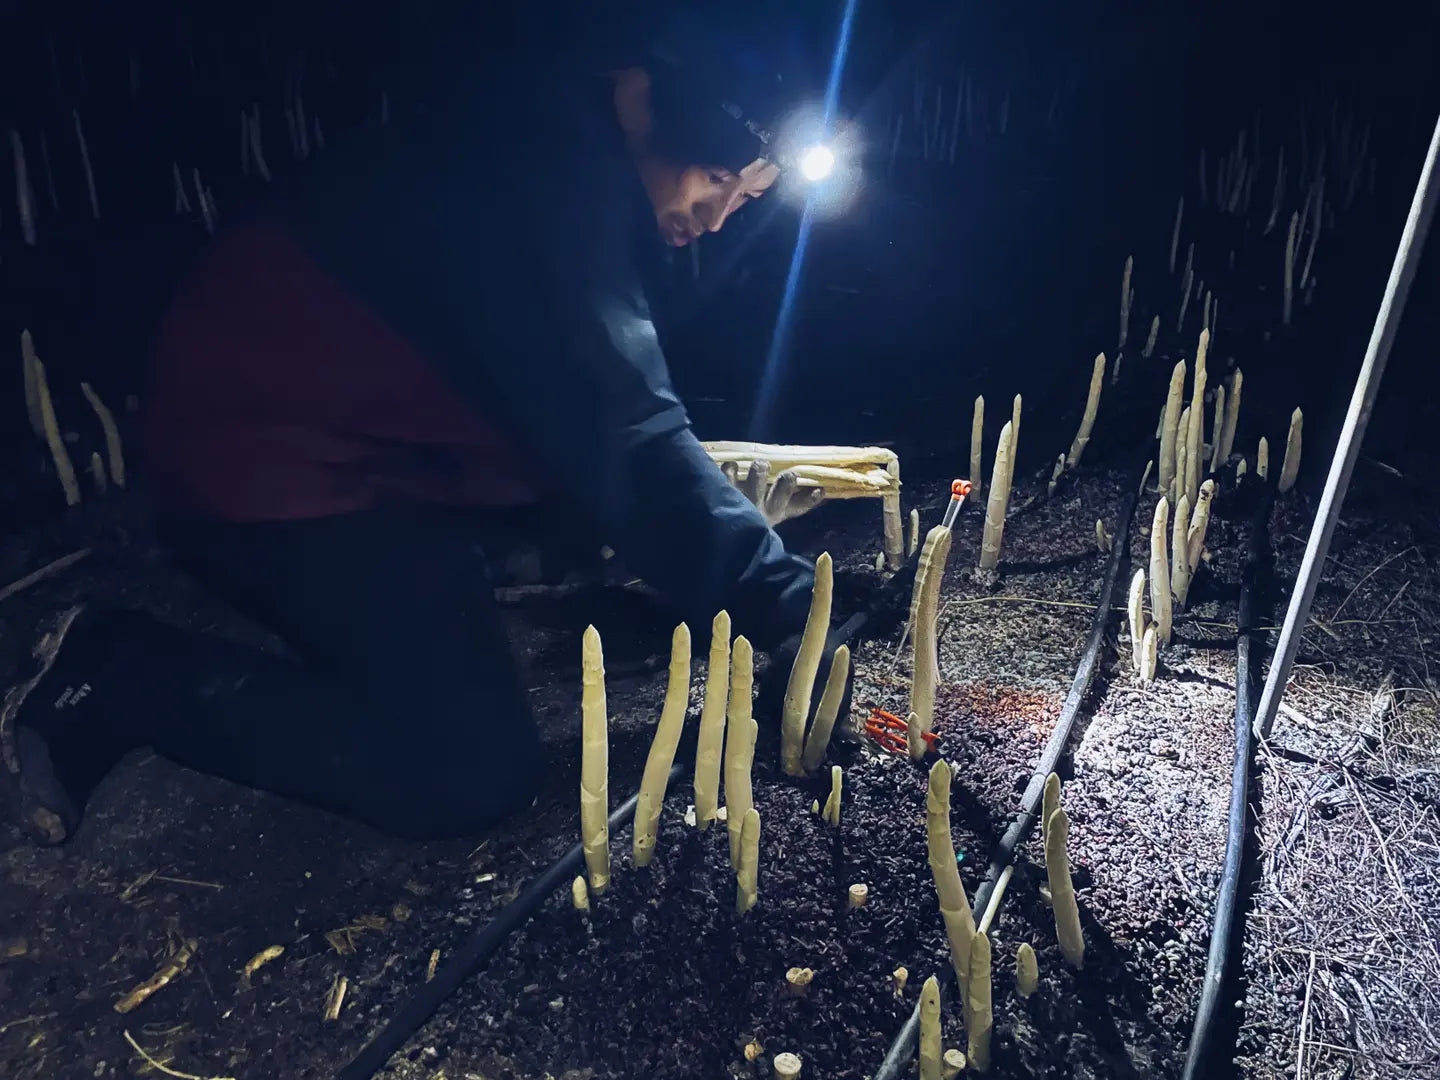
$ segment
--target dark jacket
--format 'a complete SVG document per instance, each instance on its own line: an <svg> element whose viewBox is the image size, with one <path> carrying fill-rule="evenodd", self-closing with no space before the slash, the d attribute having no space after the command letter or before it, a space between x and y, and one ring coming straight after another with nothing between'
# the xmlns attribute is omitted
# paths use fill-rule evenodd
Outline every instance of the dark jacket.
<svg viewBox="0 0 1440 1080"><path fill-rule="evenodd" d="M226 228L181 286L162 327L146 401L149 456L161 500L173 512L238 522L329 516L409 499L490 506L544 498L573 509L575 527L612 546L698 630L723 606L762 645L802 626L813 579L810 564L789 554L755 508L727 482L699 444L672 387L639 277L640 244L659 243L637 175L626 155L605 82L527 72L476 89L474 98L406 124L369 130L319 156L260 213Z"/></svg>

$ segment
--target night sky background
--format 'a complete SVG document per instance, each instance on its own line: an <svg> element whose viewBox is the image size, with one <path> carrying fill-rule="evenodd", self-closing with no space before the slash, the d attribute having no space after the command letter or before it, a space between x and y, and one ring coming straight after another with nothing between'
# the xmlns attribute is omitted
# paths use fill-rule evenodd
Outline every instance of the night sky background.
<svg viewBox="0 0 1440 1080"><path fill-rule="evenodd" d="M1174 311L1166 259L1178 195L1193 209L1202 148L1212 168L1245 128L1263 163L1300 132L1368 128L1373 179L1318 247L1318 299L1286 342L1261 337L1277 321L1281 261L1274 259L1271 311L1220 302L1216 351L1245 365L1247 397L1274 392L1277 416L1300 402L1310 415L1337 416L1359 363L1440 101L1440 7L1383 2L1337 10L1289 3L1050 2L994 3L861 2L840 101L863 137L865 182L847 216L814 226L767 435L779 441L895 442L908 457L960 460L973 395L1026 394L1027 415L1058 421L1079 411L1093 353L1114 347L1121 266L1133 254L1140 335L1152 311ZM393 123L467 64L519 48L556 48L608 17L605 5L526 4L520 11L426 0L396 4L339 1L146 3L6 3L0 16L0 126L23 141L38 215L33 247L20 231L11 166L0 176L0 356L0 459L0 515L28 519L59 510L53 479L32 478L25 459L36 450L22 419L19 331L31 328L63 418L85 408L76 387L85 378L116 406L137 389L147 342L172 283L207 239L192 184L198 169L224 223L264 197L266 182L240 171L241 110L259 107L268 164L276 175L306 167L286 131L286 107L303 98L311 156L388 109ZM720 234L663 265L653 288L672 370L703 438L745 436L800 223L794 211L760 203ZM1436 375L1436 256L1432 251L1417 283L1370 448L1374 454L1424 453ZM841 3L772 4L803 26L819 72L833 50ZM1194 211L1185 223L1201 262L1241 242ZM82 123L100 210L95 220L76 136ZM941 151L923 146L920 116L935 118L937 89ZM189 187L192 211L176 211L172 167ZM961 85L969 107L955 117Z"/></svg>

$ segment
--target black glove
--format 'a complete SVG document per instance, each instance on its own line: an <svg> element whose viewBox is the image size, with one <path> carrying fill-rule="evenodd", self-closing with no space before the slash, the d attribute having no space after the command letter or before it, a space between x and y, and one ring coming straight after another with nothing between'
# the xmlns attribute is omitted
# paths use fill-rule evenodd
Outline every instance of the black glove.
<svg viewBox="0 0 1440 1080"><path fill-rule="evenodd" d="M798 633L788 637L770 652L768 663L761 678L755 705L755 716L763 728L768 724L778 730L786 691L803 636ZM808 731L828 680L836 649L845 643L833 628L827 637L811 696L810 709L805 722ZM850 709L854 677L853 660L847 672L840 710L831 740L854 741L855 736L847 719Z"/></svg>

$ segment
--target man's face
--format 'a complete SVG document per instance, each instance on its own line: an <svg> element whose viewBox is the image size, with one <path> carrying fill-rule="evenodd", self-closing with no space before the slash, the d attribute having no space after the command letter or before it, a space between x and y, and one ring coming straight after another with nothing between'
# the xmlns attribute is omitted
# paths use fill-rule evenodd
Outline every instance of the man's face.
<svg viewBox="0 0 1440 1080"><path fill-rule="evenodd" d="M757 198L772 186L779 173L778 167L768 161L757 160L744 168L737 174L721 167L693 165L673 171L661 184L649 185L661 237L671 246L683 247L704 233L718 231L731 214L751 200Z"/></svg>

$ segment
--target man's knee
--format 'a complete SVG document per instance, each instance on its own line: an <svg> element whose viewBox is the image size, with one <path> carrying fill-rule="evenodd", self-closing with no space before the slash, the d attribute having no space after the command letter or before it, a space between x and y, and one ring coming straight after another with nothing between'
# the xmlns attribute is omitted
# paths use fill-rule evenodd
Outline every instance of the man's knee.
<svg viewBox="0 0 1440 1080"><path fill-rule="evenodd" d="M381 830L415 840L435 840L477 834L531 808L540 790L545 772L544 761L537 746L523 750L502 745L490 747L487 753L467 761L453 760L423 768L392 789L392 796L376 802L366 817Z"/></svg>

